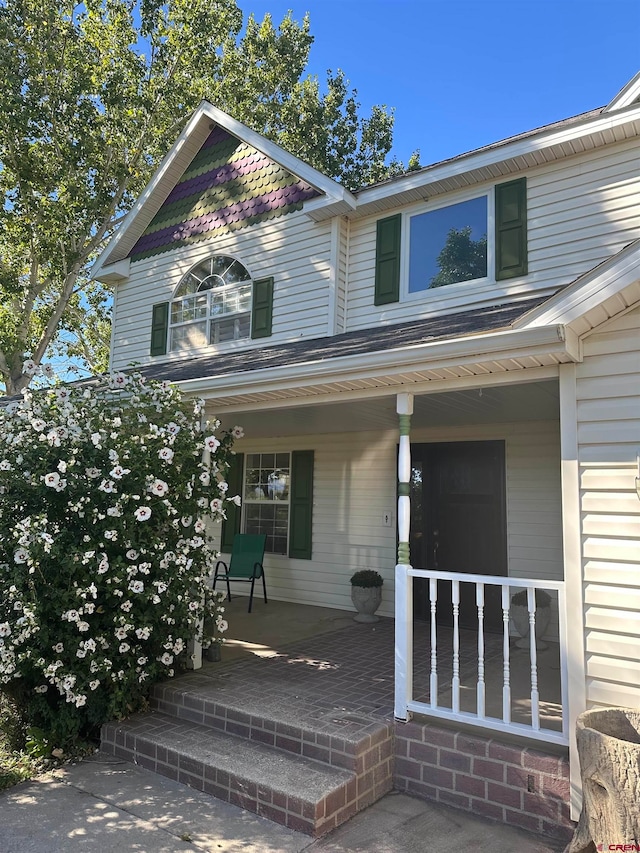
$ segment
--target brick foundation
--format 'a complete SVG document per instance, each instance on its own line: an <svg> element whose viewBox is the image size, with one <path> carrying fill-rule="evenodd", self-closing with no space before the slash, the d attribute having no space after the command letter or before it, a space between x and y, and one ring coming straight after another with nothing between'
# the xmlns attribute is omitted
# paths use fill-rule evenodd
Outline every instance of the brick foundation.
<svg viewBox="0 0 640 853"><path fill-rule="evenodd" d="M531 831L568 839L576 826L569 817L569 763L567 757L549 755L529 747L519 747L477 734L463 733L416 721L396 723L394 787L400 791L465 810Z"/></svg>

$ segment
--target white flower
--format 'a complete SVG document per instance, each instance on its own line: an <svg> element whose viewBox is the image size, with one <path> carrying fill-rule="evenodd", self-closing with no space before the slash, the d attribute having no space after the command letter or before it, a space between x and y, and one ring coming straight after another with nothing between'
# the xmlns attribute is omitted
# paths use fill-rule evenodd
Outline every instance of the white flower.
<svg viewBox="0 0 640 853"><path fill-rule="evenodd" d="M64 460L60 460L58 463L57 468L59 472L64 473L67 471L67 464Z"/></svg>
<svg viewBox="0 0 640 853"><path fill-rule="evenodd" d="M129 589L136 593L140 593L144 591L144 583L139 580L134 580L129 583Z"/></svg>
<svg viewBox="0 0 640 853"><path fill-rule="evenodd" d="M107 516L114 517L118 517L122 516L122 511L119 506L115 505L117 506L107 508Z"/></svg>
<svg viewBox="0 0 640 853"><path fill-rule="evenodd" d="M14 562L17 564L22 564L27 562L29 555L28 551L24 548L18 548L14 553Z"/></svg>
<svg viewBox="0 0 640 853"><path fill-rule="evenodd" d="M93 479L94 479L100 476L100 470L94 467L90 467L85 469L85 473L88 478Z"/></svg>
<svg viewBox="0 0 640 853"><path fill-rule="evenodd" d="M234 503L237 507L241 506L242 500L241 502L241 498L238 494L234 496L226 499L229 500L227 501Z"/></svg>
<svg viewBox="0 0 640 853"><path fill-rule="evenodd" d="M8 471L13 469L12 468L11 464L7 459L0 461L0 470Z"/></svg>
<svg viewBox="0 0 640 853"><path fill-rule="evenodd" d="M138 557L139 555L137 551L133 549L129 549L126 553L126 556L128 560L135 561Z"/></svg>
<svg viewBox="0 0 640 853"><path fill-rule="evenodd" d="M31 359L27 359L23 364L22 373L32 376L38 372L38 365Z"/></svg>
<svg viewBox="0 0 640 853"><path fill-rule="evenodd" d="M146 506L141 506L136 509L134 513L136 520L141 521L147 521L150 517L152 513L150 508Z"/></svg>
<svg viewBox="0 0 640 853"><path fill-rule="evenodd" d="M122 640L126 639L127 635L127 631L124 627L120 627L115 630L115 635L117 639Z"/></svg>
<svg viewBox="0 0 640 853"><path fill-rule="evenodd" d="M4 622L6 623L0 623L0 637L6 637L10 635L11 633L11 628L8 622Z"/></svg>
<svg viewBox="0 0 640 853"><path fill-rule="evenodd" d="M52 647L55 652L59 654L63 652L64 651L64 647L63 643L60 642L56 644L56 645Z"/></svg>
<svg viewBox="0 0 640 853"><path fill-rule="evenodd" d="M159 479L155 479L149 488L149 491L153 494L160 497L164 496L169 490L168 484L166 482Z"/></svg>
<svg viewBox="0 0 640 853"><path fill-rule="evenodd" d="M151 633L151 628L147 627L136 629L136 636L140 639L148 639Z"/></svg>
<svg viewBox="0 0 640 853"><path fill-rule="evenodd" d="M161 656L160 660L162 663L168 666L169 665L173 662L173 655L172 655L167 652L166 652Z"/></svg>
<svg viewBox="0 0 640 853"><path fill-rule="evenodd" d="M124 642L122 643L121 643L119 647L119 651L120 653L124 653L130 650L130 646L128 643Z"/></svg>
<svg viewBox="0 0 640 853"><path fill-rule="evenodd" d="M197 533L201 533L205 531L206 527L205 523L200 519L197 519L194 525L194 531Z"/></svg>
<svg viewBox="0 0 640 853"><path fill-rule="evenodd" d="M115 530L106 530L104 533L105 538L114 541L116 541L118 537L118 532Z"/></svg>
<svg viewBox="0 0 640 853"><path fill-rule="evenodd" d="M168 432L172 435L177 435L180 430L180 426L179 426L174 422L170 422L166 427L167 432Z"/></svg>
<svg viewBox="0 0 640 853"><path fill-rule="evenodd" d="M80 621L77 623L77 627L80 632L85 632L89 630L90 626L88 622L84 621Z"/></svg>
<svg viewBox="0 0 640 853"><path fill-rule="evenodd" d="M184 528L189 527L192 523L192 517L190 516L183 516L181 519L181 523Z"/></svg>
<svg viewBox="0 0 640 853"><path fill-rule="evenodd" d="M55 390L55 397L58 402L63 402L69 399L71 395L70 389L62 387Z"/></svg>
<svg viewBox="0 0 640 853"><path fill-rule="evenodd" d="M223 480L218 482L217 486L219 491L223 493L223 494L227 492L229 487L227 482Z"/></svg>
<svg viewBox="0 0 640 853"><path fill-rule="evenodd" d="M92 691L96 690L99 686L100 685L100 681L98 680L94 680L89 683L89 686Z"/></svg>
<svg viewBox="0 0 640 853"><path fill-rule="evenodd" d="M92 442L95 446L99 448L101 445L101 440L102 440L101 436L99 432L96 432L91 434L90 438Z"/></svg>
<svg viewBox="0 0 640 853"><path fill-rule="evenodd" d="M87 703L87 699L86 695L78 695L75 700L75 704L78 708L83 706Z"/></svg>
<svg viewBox="0 0 640 853"><path fill-rule="evenodd" d="M218 630L222 633L228 630L228 623L226 620L222 619L218 619L217 621L216 619L216 626Z"/></svg>
<svg viewBox="0 0 640 853"><path fill-rule="evenodd" d="M216 498L210 501L210 508L213 513L222 511L223 503L221 499Z"/></svg>
<svg viewBox="0 0 640 853"><path fill-rule="evenodd" d="M204 445L206 450L213 452L220 446L220 442L214 435L205 438Z"/></svg>
<svg viewBox="0 0 640 853"><path fill-rule="evenodd" d="M204 472L199 475L199 479L204 486L209 486L210 484L210 477L209 473L205 472Z"/></svg>
<svg viewBox="0 0 640 853"><path fill-rule="evenodd" d="M43 478L44 482L47 487L56 488L60 485L60 476L58 472L52 472L47 474Z"/></svg>
<svg viewBox="0 0 640 853"><path fill-rule="evenodd" d="M117 372L112 374L109 378L109 383L111 387L116 388L121 388L125 387L128 381L127 376L121 372Z"/></svg>
<svg viewBox="0 0 640 853"><path fill-rule="evenodd" d="M48 689L48 685L40 685L36 687L35 686L34 691L37 693L45 693Z"/></svg>
<svg viewBox="0 0 640 853"><path fill-rule="evenodd" d="M244 431L242 427L237 425L232 428L231 432L232 436L236 439L240 439L244 437Z"/></svg>
<svg viewBox="0 0 640 853"><path fill-rule="evenodd" d="M167 447L163 447L158 451L158 455L160 459L166 462L171 462L174 457L174 451Z"/></svg>
<svg viewBox="0 0 640 853"><path fill-rule="evenodd" d="M116 490L115 487L115 483L111 480L108 481L103 479L99 487L97 489L106 493L112 493Z"/></svg>
<svg viewBox="0 0 640 853"><path fill-rule="evenodd" d="M46 423L43 419L37 418L31 421L31 426L36 432L40 433L46 428Z"/></svg>
<svg viewBox="0 0 640 853"><path fill-rule="evenodd" d="M126 474L130 473L130 469L123 468L121 465L115 465L113 469L108 474L115 479L120 479Z"/></svg>

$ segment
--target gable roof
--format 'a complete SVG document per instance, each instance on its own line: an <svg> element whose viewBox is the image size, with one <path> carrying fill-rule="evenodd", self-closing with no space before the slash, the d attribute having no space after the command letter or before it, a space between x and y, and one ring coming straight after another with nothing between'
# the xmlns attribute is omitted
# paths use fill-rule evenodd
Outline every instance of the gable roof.
<svg viewBox="0 0 640 853"><path fill-rule="evenodd" d="M269 161L280 170L280 179L285 172L299 179L301 186L313 191L320 208L324 203L331 204L333 209L345 211L355 207L355 200L351 193L334 181L277 145L204 100L188 121L184 129L154 174L151 180L93 266L91 276L96 279L117 281L128 276L128 259L131 252L141 238L203 148L211 147L212 133L217 130L228 139L234 138L264 156L264 162ZM212 209L207 211L207 216L214 210L221 211L214 201ZM188 234L182 233L180 237L195 236L190 230Z"/></svg>

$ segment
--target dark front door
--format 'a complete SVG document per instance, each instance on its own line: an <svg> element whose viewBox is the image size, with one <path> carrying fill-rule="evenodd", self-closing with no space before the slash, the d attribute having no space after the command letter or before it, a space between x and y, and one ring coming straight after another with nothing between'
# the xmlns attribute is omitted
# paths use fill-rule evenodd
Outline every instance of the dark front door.
<svg viewBox="0 0 640 853"><path fill-rule="evenodd" d="M412 470L411 563L416 568L425 568L448 572L506 576L505 470L503 441L480 441L412 445ZM500 630L502 625L501 596L498 588L485 587L485 627L489 630ZM477 628L477 611L474 584L462 583L461 587L460 626ZM437 620L448 625L452 623L451 583L439 582ZM416 579L414 600L416 618L427 619L429 615L428 581Z"/></svg>

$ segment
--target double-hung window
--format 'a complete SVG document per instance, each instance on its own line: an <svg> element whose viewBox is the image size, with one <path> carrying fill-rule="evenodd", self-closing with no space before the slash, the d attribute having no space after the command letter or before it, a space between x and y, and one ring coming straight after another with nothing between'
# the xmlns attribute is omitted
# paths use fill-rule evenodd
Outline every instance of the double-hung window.
<svg viewBox="0 0 640 853"><path fill-rule="evenodd" d="M170 305L170 351L179 351L250 338L251 329L252 279L246 268L238 261L228 256L218 255L209 258L192 268L183 278L176 291Z"/></svg>
<svg viewBox="0 0 640 853"><path fill-rule="evenodd" d="M266 551L278 554L286 554L288 549L289 516L290 502L291 457L289 453L249 453L246 458L243 501L244 507L244 516L243 520L244 532L254 534L266 534Z"/></svg>

